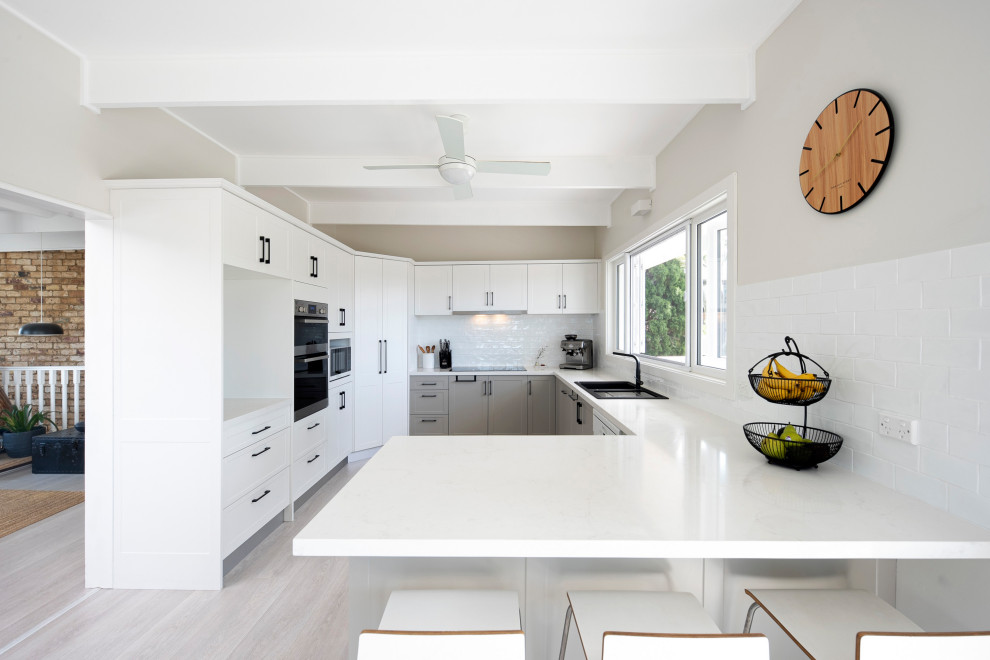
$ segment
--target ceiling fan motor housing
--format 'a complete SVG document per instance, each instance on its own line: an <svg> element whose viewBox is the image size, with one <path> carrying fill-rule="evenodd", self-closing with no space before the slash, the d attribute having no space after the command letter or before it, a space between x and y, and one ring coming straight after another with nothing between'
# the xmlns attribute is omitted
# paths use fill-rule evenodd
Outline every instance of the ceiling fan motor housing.
<svg viewBox="0 0 990 660"><path fill-rule="evenodd" d="M458 185L469 182L474 176L477 170L475 158L465 155L464 160L462 161L454 159L444 156L439 159L439 171L443 179L451 184Z"/></svg>

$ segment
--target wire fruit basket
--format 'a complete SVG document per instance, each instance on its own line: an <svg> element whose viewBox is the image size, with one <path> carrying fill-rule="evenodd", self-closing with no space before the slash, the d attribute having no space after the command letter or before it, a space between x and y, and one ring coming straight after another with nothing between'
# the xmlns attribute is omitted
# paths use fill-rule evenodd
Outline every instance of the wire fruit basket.
<svg viewBox="0 0 990 660"><path fill-rule="evenodd" d="M770 422L757 422L744 425L744 432L751 445L768 459L770 463L800 470L814 467L834 456L842 445L842 438L836 434L825 430L806 426L802 427L801 440L782 439L782 433L790 425Z"/></svg>
<svg viewBox="0 0 990 660"><path fill-rule="evenodd" d="M784 337L788 349L771 354L762 359L749 369L748 376L752 388L762 398L768 401L785 405L807 406L822 400L827 394L831 384L831 380L827 371L816 361L800 352L795 341L790 337ZM789 356L797 357L801 371L799 375L786 369L780 362L780 358ZM820 374L808 370L808 363L814 364ZM753 370L765 362L764 367L760 373L753 374Z"/></svg>
<svg viewBox="0 0 990 660"><path fill-rule="evenodd" d="M773 403L804 407L803 424L796 426L790 423L756 422L743 425L743 430L750 444L771 463L799 470L815 467L835 455L843 443L840 435L824 430L808 426L808 416L807 407L822 400L830 390L831 380L827 371L816 361L800 352L796 342L788 335L785 339L785 350L768 355L750 368L748 377L753 390L762 398ZM796 357L802 373L797 374L790 371L779 362L782 357ZM753 373L761 364L765 365L760 373ZM815 366L809 371L809 363Z"/></svg>

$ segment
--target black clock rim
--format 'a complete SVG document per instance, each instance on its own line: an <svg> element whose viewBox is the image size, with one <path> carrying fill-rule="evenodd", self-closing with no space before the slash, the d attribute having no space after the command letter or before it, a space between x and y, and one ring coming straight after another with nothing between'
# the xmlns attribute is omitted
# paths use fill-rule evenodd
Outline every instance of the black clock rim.
<svg viewBox="0 0 990 660"><path fill-rule="evenodd" d="M817 209L805 199L807 206L819 214L828 215L836 215L850 211L870 196L877 187L887 170L892 156L895 139L895 121L890 105L882 94L874 89L862 87L863 88L853 88L834 97L830 104L839 98L853 92L867 92L876 96L884 107L888 115L890 123L890 136L886 153L884 157L884 162L878 175L871 186L862 197L851 205L836 211L826 211ZM822 112L828 108L828 104L822 108ZM800 191L800 175L798 175L798 182Z"/></svg>

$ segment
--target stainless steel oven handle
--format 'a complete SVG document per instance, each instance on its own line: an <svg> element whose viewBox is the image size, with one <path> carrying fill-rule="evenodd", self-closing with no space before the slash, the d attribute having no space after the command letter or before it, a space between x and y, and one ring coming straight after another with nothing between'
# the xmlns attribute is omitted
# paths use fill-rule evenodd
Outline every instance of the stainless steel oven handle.
<svg viewBox="0 0 990 660"><path fill-rule="evenodd" d="M325 360L329 360L329 355L325 354L309 357L296 357L294 361L298 362L306 363Z"/></svg>
<svg viewBox="0 0 990 660"><path fill-rule="evenodd" d="M319 319L305 318L301 319L302 323L307 324L319 324L328 325L329 323L328 319Z"/></svg>

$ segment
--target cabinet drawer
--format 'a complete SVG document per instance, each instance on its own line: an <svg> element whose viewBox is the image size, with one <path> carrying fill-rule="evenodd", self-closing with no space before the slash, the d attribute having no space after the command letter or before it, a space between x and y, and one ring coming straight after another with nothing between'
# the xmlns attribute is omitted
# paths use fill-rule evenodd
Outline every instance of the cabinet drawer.
<svg viewBox="0 0 990 660"><path fill-rule="evenodd" d="M224 459L222 466L222 505L227 506L264 480L288 466L289 429L285 429L273 436L259 441Z"/></svg>
<svg viewBox="0 0 990 660"><path fill-rule="evenodd" d="M328 434L328 420L327 409L316 413L294 423L292 431L292 450L291 455L293 460L297 459L319 444L326 441Z"/></svg>
<svg viewBox="0 0 990 660"><path fill-rule="evenodd" d="M447 414L448 410L447 391L410 391L410 414Z"/></svg>
<svg viewBox="0 0 990 660"><path fill-rule="evenodd" d="M448 390L448 376L444 375L440 376L410 376L410 389L415 390Z"/></svg>
<svg viewBox="0 0 990 660"><path fill-rule="evenodd" d="M290 421L290 407L287 403L276 408L249 414L227 421L224 425L222 445L222 455L227 456L243 448L289 427Z"/></svg>
<svg viewBox="0 0 990 660"><path fill-rule="evenodd" d="M325 474L327 470L328 445L324 442L304 454L293 462L291 472L292 496L293 502L303 494Z"/></svg>
<svg viewBox="0 0 990 660"><path fill-rule="evenodd" d="M224 509L221 516L221 537L222 555L226 557L290 503L290 471L287 467L246 494Z"/></svg>
<svg viewBox="0 0 990 660"><path fill-rule="evenodd" d="M447 415L411 415L410 418L409 432L411 436L424 435L448 435L448 419Z"/></svg>

